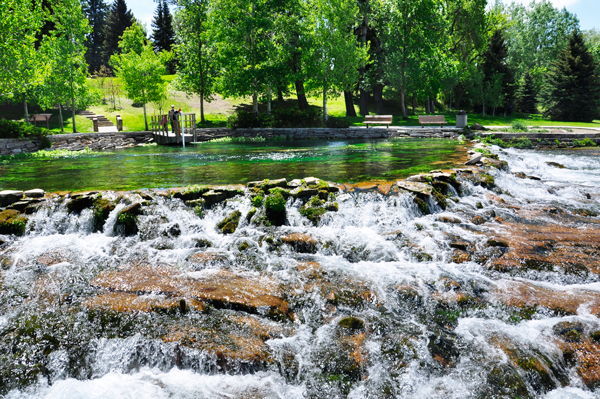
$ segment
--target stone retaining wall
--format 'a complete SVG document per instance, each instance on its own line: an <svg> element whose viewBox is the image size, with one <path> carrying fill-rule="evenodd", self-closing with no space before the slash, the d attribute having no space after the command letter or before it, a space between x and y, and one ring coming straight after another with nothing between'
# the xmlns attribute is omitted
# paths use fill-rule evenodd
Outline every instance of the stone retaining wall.
<svg viewBox="0 0 600 399"><path fill-rule="evenodd" d="M396 127L384 128L380 127L372 128L357 127L355 128L278 128L256 129L240 129L232 130L225 128L197 129L198 141L205 141L217 138L226 137L261 137L270 138L281 137L294 140L311 139L371 139L401 137L418 137L447 138L458 137L463 133L463 129L451 128L406 128Z"/></svg>
<svg viewBox="0 0 600 399"><path fill-rule="evenodd" d="M121 132L117 133L82 133L53 135L47 136L52 143L52 149L62 149L75 151L84 150L87 146L92 150L102 150L131 147L139 144L148 143L153 141L152 133L148 132ZM0 155L13 155L21 153L29 153L37 151L40 145L40 139L35 139L31 140L27 139L22 140L18 139L0 139Z"/></svg>
<svg viewBox="0 0 600 399"><path fill-rule="evenodd" d="M21 153L28 153L38 151L40 143L40 139L27 140L15 139L0 139L0 155L13 155Z"/></svg>
<svg viewBox="0 0 600 399"><path fill-rule="evenodd" d="M148 143L153 141L152 133L148 132L120 132L118 133L88 133L84 134L80 133L73 134L53 135L49 137L53 144L52 148L57 149L62 149L74 151L84 150L87 146L93 151L132 147L138 144Z"/></svg>
<svg viewBox="0 0 600 399"><path fill-rule="evenodd" d="M544 146L555 145L557 140L564 146L568 146L573 145L573 140L581 140L588 138L600 146L600 132L588 128L589 132L569 132L565 131L559 132L533 133L514 133L489 131L481 132L472 132L481 136L488 136L492 135L505 141L508 142L524 137L528 138L534 145L538 144Z"/></svg>

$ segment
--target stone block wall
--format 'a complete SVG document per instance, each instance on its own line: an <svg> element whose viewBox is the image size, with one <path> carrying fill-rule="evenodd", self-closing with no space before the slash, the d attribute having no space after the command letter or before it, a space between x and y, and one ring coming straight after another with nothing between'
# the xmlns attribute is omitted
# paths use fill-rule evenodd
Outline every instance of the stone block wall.
<svg viewBox="0 0 600 399"><path fill-rule="evenodd" d="M121 132L117 133L93 133L83 134L79 133L73 134L53 135L49 137L53 144L52 149L62 149L74 151L78 151L83 150L87 147L94 151L124 148L131 147L140 144L148 143L153 141L152 133L148 132Z"/></svg>
<svg viewBox="0 0 600 399"><path fill-rule="evenodd" d="M23 140L19 139L0 139L0 155L13 155L21 153L28 153L37 151L39 149L40 139L35 139L31 140L27 139Z"/></svg>

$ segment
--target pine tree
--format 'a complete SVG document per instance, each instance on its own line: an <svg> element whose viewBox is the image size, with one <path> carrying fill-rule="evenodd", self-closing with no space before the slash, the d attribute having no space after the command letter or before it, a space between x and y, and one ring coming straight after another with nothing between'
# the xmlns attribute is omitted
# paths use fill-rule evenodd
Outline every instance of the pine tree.
<svg viewBox="0 0 600 399"><path fill-rule="evenodd" d="M87 52L86 50L85 58L89 66L90 74L99 71L103 61L102 54L104 43L104 27L108 10L108 4L103 0L88 0L83 3L83 10L89 22L91 32L87 35L86 42Z"/></svg>
<svg viewBox="0 0 600 399"><path fill-rule="evenodd" d="M596 69L598 64L584 42L583 36L578 30L574 30L569 39L568 47L563 51L546 76L546 84L543 89L542 102L545 109L544 116L549 117L553 120L586 122L590 122L599 115L600 85L600 79Z"/></svg>
<svg viewBox="0 0 600 399"><path fill-rule="evenodd" d="M524 80L522 86L520 87L518 95L517 107L517 111L529 114L534 114L538 112L537 107L537 95L533 78L529 70L524 74Z"/></svg>
<svg viewBox="0 0 600 399"><path fill-rule="evenodd" d="M503 104L505 111L510 111L513 106L514 102L515 89L514 84L514 73L507 63L508 49L502 30L496 30L491 38L489 46L483 54L483 77L484 85L493 86L492 82L501 81L501 89L498 94L503 98L502 104Z"/></svg>
<svg viewBox="0 0 600 399"><path fill-rule="evenodd" d="M153 42L155 51L158 52L162 50L170 51L175 41L175 36L173 28L172 16L167 3L166 0L159 1L152 24L153 34L152 32L151 38Z"/></svg>
<svg viewBox="0 0 600 399"><path fill-rule="evenodd" d="M114 0L104 26L104 41L102 53L102 64L108 64L108 61L112 55L118 52L119 48L119 42L125 30L133 25L134 19L132 12L127 7L125 0Z"/></svg>

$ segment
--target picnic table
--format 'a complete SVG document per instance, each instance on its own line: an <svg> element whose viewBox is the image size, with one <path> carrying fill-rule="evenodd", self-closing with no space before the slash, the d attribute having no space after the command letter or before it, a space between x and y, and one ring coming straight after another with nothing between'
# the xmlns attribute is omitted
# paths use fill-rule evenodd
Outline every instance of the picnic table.
<svg viewBox="0 0 600 399"><path fill-rule="evenodd" d="M32 121L37 128L37 122L46 122L47 128L49 131L49 120L52 116L52 114L34 114L30 116L30 121L31 123Z"/></svg>

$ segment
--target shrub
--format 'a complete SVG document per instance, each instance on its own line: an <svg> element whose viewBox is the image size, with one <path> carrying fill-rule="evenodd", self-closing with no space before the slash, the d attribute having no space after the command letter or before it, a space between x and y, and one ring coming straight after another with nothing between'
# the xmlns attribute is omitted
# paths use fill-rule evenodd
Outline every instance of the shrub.
<svg viewBox="0 0 600 399"><path fill-rule="evenodd" d="M515 141L511 142L511 146L518 148L532 148L533 144L529 138L525 137L520 137Z"/></svg>
<svg viewBox="0 0 600 399"><path fill-rule="evenodd" d="M28 123L18 121L8 120L0 118L0 138L15 138L22 139L26 138L45 137L48 133L45 128L36 127Z"/></svg>
<svg viewBox="0 0 600 399"><path fill-rule="evenodd" d="M576 147L596 146L596 143L588 137L585 138L581 140L574 139L573 141L573 145Z"/></svg>
<svg viewBox="0 0 600 399"><path fill-rule="evenodd" d="M325 124L327 128L347 128L350 126L350 122L345 118L331 117L329 117Z"/></svg>
<svg viewBox="0 0 600 399"><path fill-rule="evenodd" d="M239 111L232 115L227 119L226 126L231 129L250 128L260 128L269 127L271 124L271 116L266 114L259 114L257 115L253 113L245 111Z"/></svg>
<svg viewBox="0 0 600 399"><path fill-rule="evenodd" d="M280 128L299 127L322 127L322 117L321 111L317 108L311 108L307 110L301 110L297 108L290 108L286 109L282 109L274 110L272 114L272 127Z"/></svg>
<svg viewBox="0 0 600 399"><path fill-rule="evenodd" d="M511 125L511 130L515 131L516 132L527 132L528 130L528 128L526 124L522 122L514 121Z"/></svg>

